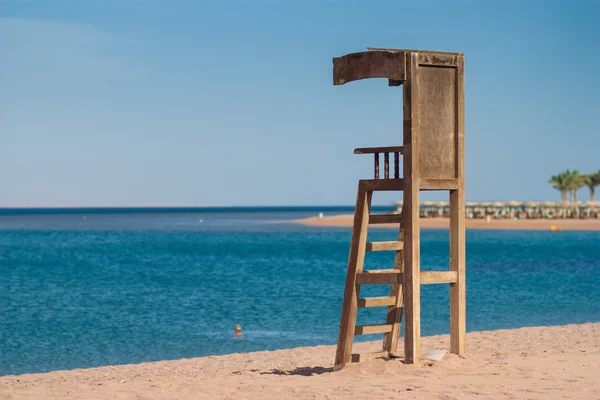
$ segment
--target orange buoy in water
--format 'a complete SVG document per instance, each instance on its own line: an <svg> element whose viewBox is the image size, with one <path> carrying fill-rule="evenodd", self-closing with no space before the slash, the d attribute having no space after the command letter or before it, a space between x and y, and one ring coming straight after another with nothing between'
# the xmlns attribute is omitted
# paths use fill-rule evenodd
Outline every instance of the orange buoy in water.
<svg viewBox="0 0 600 400"><path fill-rule="evenodd" d="M553 225L551 226L550 226L549 230L552 231L560 231L560 228L554 225Z"/></svg>
<svg viewBox="0 0 600 400"><path fill-rule="evenodd" d="M242 329L240 324L237 324L234 329L234 336L238 337L242 335Z"/></svg>

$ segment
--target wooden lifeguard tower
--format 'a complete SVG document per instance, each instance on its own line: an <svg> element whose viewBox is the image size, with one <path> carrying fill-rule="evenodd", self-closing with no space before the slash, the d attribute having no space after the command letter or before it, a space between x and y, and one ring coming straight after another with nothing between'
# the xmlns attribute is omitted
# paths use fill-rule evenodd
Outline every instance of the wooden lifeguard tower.
<svg viewBox="0 0 600 400"><path fill-rule="evenodd" d="M466 312L465 285L465 199L464 176L464 57L462 53L412 50L369 48L368 51L348 54L333 60L333 76L334 86L366 78L387 78L390 86L403 86L403 146L355 149L355 154L374 154L374 178L359 182L335 364L335 370L340 369L351 362L357 362L367 358L388 357L397 350L403 311L405 315L404 336L404 359L406 363L416 363L420 358L420 284L450 284L450 351L461 356L465 355ZM447 271L420 271L420 241L419 198L421 190L438 190L449 191L450 213L450 265ZM372 193L376 191L403 191L402 215L374 215L370 213ZM383 351L369 354L351 354L354 335L384 333ZM395 251L393 270L363 270L365 251ZM383 242L367 242L368 225L382 223L399 223L398 240ZM382 324L356 326L358 308L387 307L387 321ZM367 284L391 284L390 296L382 297L360 298L360 286ZM390 178L390 154L394 154L394 176ZM380 178L380 158L384 154L384 177ZM403 177L399 172L399 156L403 155Z"/></svg>

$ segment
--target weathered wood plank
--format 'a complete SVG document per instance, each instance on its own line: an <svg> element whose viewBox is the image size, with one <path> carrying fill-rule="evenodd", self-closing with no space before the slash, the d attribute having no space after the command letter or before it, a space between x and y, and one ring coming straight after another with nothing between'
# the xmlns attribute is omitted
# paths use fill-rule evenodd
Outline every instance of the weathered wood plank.
<svg viewBox="0 0 600 400"><path fill-rule="evenodd" d="M417 56L409 53L407 57L407 79L403 87L404 91L404 139L403 143L405 148L404 159L404 178L406 182L403 201L404 255L404 275L403 290L405 322L404 349L405 362L409 364L418 363L420 356L420 238L419 213L419 135L420 131L419 108L419 91L417 71Z"/></svg>
<svg viewBox="0 0 600 400"><path fill-rule="evenodd" d="M396 302L396 296L385 296L381 297L363 298L358 299L358 308L366 308L381 307L394 305Z"/></svg>
<svg viewBox="0 0 600 400"><path fill-rule="evenodd" d="M383 241L381 242L367 242L366 251L399 251L403 249L404 243L401 241Z"/></svg>
<svg viewBox="0 0 600 400"><path fill-rule="evenodd" d="M401 154L402 154L404 150L403 146L390 146L386 147L379 147L361 148L357 148L354 150L354 154L365 154L386 153L393 153L397 152Z"/></svg>
<svg viewBox="0 0 600 400"><path fill-rule="evenodd" d="M462 55L455 53L454 54L435 52L419 52L418 55L419 60L418 61L419 66L446 67L458 67L459 60Z"/></svg>
<svg viewBox="0 0 600 400"><path fill-rule="evenodd" d="M392 324L374 324L372 325L362 325L356 326L355 331L355 335L363 335L370 334L385 333L390 332L392 328Z"/></svg>
<svg viewBox="0 0 600 400"><path fill-rule="evenodd" d="M357 314L357 302L359 295L360 287L357 283L357 273L360 273L363 269L369 217L370 207L372 196L372 192L367 192L365 182L359 181L352 236L350 248L347 272L341 316L338 344L336 349L335 366L336 370L341 369L351 361L352 347Z"/></svg>
<svg viewBox="0 0 600 400"><path fill-rule="evenodd" d="M450 285L450 322L451 352L464 357L466 350L466 249L465 226L465 192L464 149L464 57L461 55L456 73L456 105L457 109L456 116L456 168L459 184L458 189L450 192L450 269L458 274L456 283Z"/></svg>
<svg viewBox="0 0 600 400"><path fill-rule="evenodd" d="M453 52L439 51L429 50L407 49L382 48L374 47L367 47L368 52L369 51L379 51L400 52L423 53L428 54L426 53L431 53L441 55L452 55L459 56L464 54L465 53L457 52Z"/></svg>
<svg viewBox="0 0 600 400"><path fill-rule="evenodd" d="M456 178L455 143L455 69L449 68L427 67L418 67L418 79L419 94L418 98L419 114L420 171L419 176L423 178Z"/></svg>
<svg viewBox="0 0 600 400"><path fill-rule="evenodd" d="M342 85L352 81L369 78L387 78L396 81L404 81L405 77L405 54L386 51L368 51L364 52L352 53L333 59L333 85Z"/></svg>
<svg viewBox="0 0 600 400"><path fill-rule="evenodd" d="M397 284L402 282L403 276L398 270L393 269L391 270L377 270L365 271L357 274L357 284Z"/></svg>
<svg viewBox="0 0 600 400"><path fill-rule="evenodd" d="M363 180L365 183L368 191L400 191L404 190L404 179L374 179L372 180Z"/></svg>
<svg viewBox="0 0 600 400"><path fill-rule="evenodd" d="M420 277L421 279L421 284L430 284L453 283L457 283L457 271L421 271Z"/></svg>
<svg viewBox="0 0 600 400"><path fill-rule="evenodd" d="M373 215L373 214L369 216L369 224L375 225L378 224L383 224L398 223L398 224L402 222L403 217L401 214Z"/></svg>
<svg viewBox="0 0 600 400"><path fill-rule="evenodd" d="M358 354L356 353L352 354L352 362L355 363L366 361L378 358L389 358L389 352L385 351L382 351L378 352L366 353Z"/></svg>

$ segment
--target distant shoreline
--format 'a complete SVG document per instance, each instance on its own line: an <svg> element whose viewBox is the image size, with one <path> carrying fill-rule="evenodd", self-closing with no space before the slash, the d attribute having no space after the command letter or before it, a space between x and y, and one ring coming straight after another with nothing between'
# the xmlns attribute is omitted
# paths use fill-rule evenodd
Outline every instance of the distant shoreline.
<svg viewBox="0 0 600 400"><path fill-rule="evenodd" d="M0 215L6 216L19 215L86 214L105 214L162 213L243 213L277 212L279 213L292 212L304 212L303 216L310 215L315 215L321 212L325 212L329 214L334 214L350 213L354 211L354 206L243 206L221 205L174 205L170 206L166 205L120 206L54 206L32 207L24 206L4 207L0 207ZM377 206L372 207L379 212L387 212L391 211L391 207ZM295 218L291 216L288 218Z"/></svg>
<svg viewBox="0 0 600 400"><path fill-rule="evenodd" d="M0 205L0 210L26 210L49 209L123 209L137 209L154 208L152 209L161 208L230 208L235 207L230 205L207 204L203 205L177 205L160 204L158 205L105 205L107 206L95 205L88 206L82 205L42 205L38 206L34 205Z"/></svg>
<svg viewBox="0 0 600 400"><path fill-rule="evenodd" d="M600 219L524 219L520 220L500 219L492 219L489 223L482 219L466 219L466 229L510 230L549 230L553 225L560 230L567 230L600 231ZM351 228L353 223L353 214L344 214L340 215L326 216L322 218L316 217L312 217L284 222L311 226L334 227L346 227ZM442 229L449 229L449 218L421 218L420 222L421 228ZM387 228L394 227L398 227L398 224L383 224L372 226Z"/></svg>

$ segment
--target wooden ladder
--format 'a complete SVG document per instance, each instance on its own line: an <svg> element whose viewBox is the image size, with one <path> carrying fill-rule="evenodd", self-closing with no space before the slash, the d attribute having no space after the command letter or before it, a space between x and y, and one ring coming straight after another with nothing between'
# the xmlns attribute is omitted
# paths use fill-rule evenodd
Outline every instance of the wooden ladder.
<svg viewBox="0 0 600 400"><path fill-rule="evenodd" d="M336 354L335 369L340 369L350 362L357 362L380 357L388 357L397 350L403 307L402 285L404 268L402 218L402 214L376 215L371 214L371 201L373 192L378 191L403 190L404 180L399 177L398 156L403 151L403 147L388 147L384 148L356 149L354 154L375 154L375 180L359 180L356 205L342 310L338 343ZM352 354L352 346L355 335L384 333L382 352L363 354ZM396 251L393 269L381 270L363 270L365 254L372 251ZM398 237L397 241L367 242L368 225L395 223L399 224ZM372 307L388 307L385 324L363 325L356 326L358 308L369 308ZM367 284L391 284L390 295L382 297L360 298L360 286ZM385 179L379 179L379 152L385 154ZM389 179L389 153L395 153L395 179Z"/></svg>

